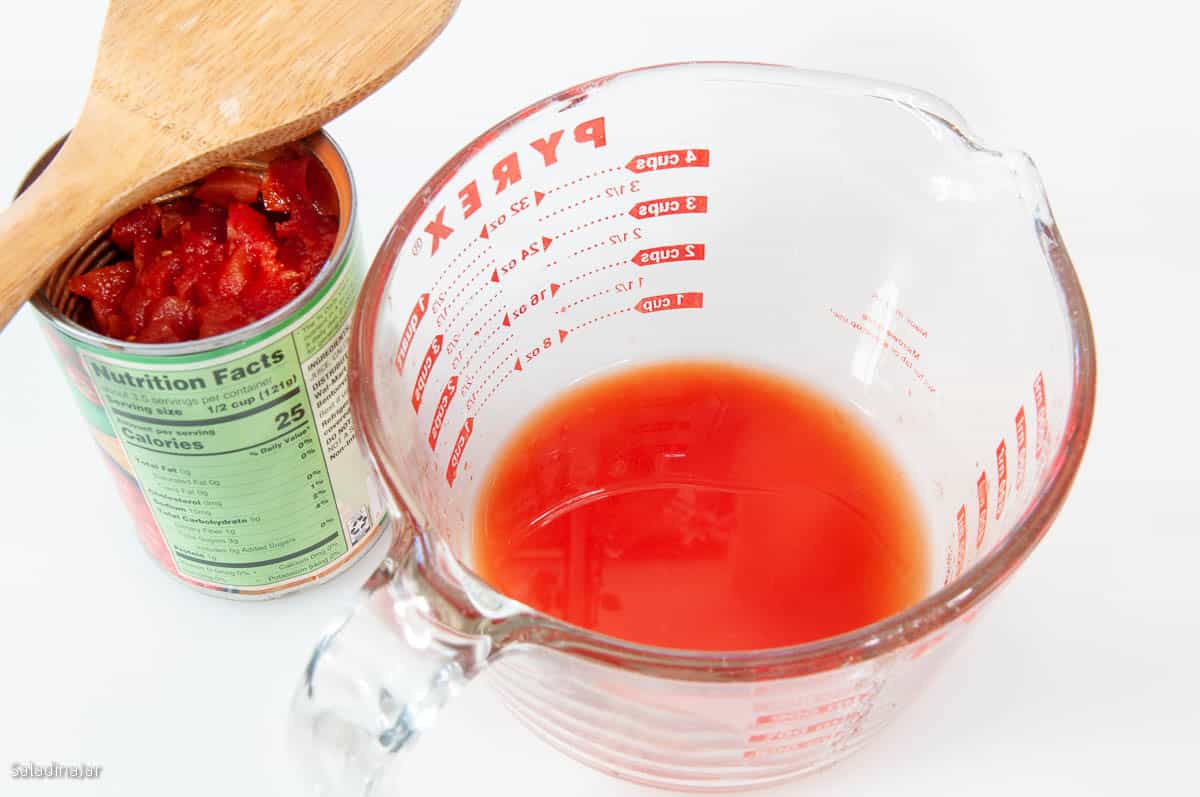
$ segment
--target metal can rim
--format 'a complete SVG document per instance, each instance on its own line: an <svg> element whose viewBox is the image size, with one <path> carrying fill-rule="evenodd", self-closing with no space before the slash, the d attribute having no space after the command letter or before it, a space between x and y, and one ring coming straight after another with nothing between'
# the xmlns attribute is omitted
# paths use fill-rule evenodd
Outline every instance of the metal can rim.
<svg viewBox="0 0 1200 797"><path fill-rule="evenodd" d="M317 141L331 150L348 188L345 208L339 207L339 224L338 237L333 250L312 282L292 300L268 315L241 328L207 338L176 343L140 343L117 340L92 331L68 317L40 289L30 301L35 310L57 331L80 342L104 351L147 358L153 358L214 353L226 348L237 347L269 333L304 307L332 281L354 244L354 234L358 209L357 186L344 152L334 139L322 128L301 141ZM22 182L22 191L31 181L30 176L44 168L51 158L49 154L61 144L61 140L43 154ZM329 170L333 165L322 160L322 165Z"/></svg>

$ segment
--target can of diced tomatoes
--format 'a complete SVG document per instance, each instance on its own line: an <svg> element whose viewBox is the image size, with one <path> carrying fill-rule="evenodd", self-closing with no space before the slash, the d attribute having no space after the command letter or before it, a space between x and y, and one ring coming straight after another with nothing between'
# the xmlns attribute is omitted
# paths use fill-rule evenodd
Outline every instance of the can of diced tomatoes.
<svg viewBox="0 0 1200 797"><path fill-rule="evenodd" d="M350 319L366 268L356 223L356 198L352 177L341 150L321 131L298 144L323 164L336 192L338 229L331 254L304 290L279 309L243 327L211 337L175 343L136 343L103 336L81 323L83 301L68 288L71 278L105 262L106 229L59 267L33 301L47 337L148 552L168 572L185 583L227 598L271 598L327 578L367 551L381 534L387 517L381 491L358 447L348 399L347 354ZM34 167L21 189L33 181L57 151L57 145Z"/></svg>

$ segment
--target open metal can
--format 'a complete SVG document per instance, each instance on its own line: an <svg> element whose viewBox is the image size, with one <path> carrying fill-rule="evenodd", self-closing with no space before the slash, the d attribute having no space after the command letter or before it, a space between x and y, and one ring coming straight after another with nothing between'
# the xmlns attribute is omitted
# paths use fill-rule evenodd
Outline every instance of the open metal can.
<svg viewBox="0 0 1200 797"><path fill-rule="evenodd" d="M366 268L357 229L355 188L343 154L328 136L320 131L302 142L325 168L338 192L339 228L332 255L305 290L284 307L240 329L204 339L166 344L131 343L101 336L79 323L84 303L67 288L70 278L115 257L104 229L56 270L32 303L148 552L164 569L183 582L227 598L271 598L330 577L366 551L379 537L387 516L378 486L358 446L348 398L347 349L351 316ZM57 144L35 165L21 189L35 180L57 151Z"/></svg>

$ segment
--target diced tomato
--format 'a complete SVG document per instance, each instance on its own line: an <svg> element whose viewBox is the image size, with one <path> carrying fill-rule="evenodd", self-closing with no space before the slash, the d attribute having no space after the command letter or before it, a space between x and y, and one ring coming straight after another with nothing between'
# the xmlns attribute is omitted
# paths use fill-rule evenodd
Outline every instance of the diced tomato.
<svg viewBox="0 0 1200 797"><path fill-rule="evenodd" d="M316 212L323 216L337 217L339 209L336 188L331 177L325 168L318 163L316 159L309 156L309 167L307 171L307 191L311 206Z"/></svg>
<svg viewBox="0 0 1200 797"><path fill-rule="evenodd" d="M186 209L181 203L183 201L175 201L160 207L160 222L161 232L164 237L172 237L181 235L183 226Z"/></svg>
<svg viewBox="0 0 1200 797"><path fill-rule="evenodd" d="M308 281L301 272L289 270L280 270L273 273L261 273L255 281L249 285L241 298L242 305L253 318L264 317L290 301L301 292Z"/></svg>
<svg viewBox="0 0 1200 797"><path fill-rule="evenodd" d="M137 240L132 248L134 270L139 273L145 270L158 256L165 249L169 249L170 245L157 238L151 238Z"/></svg>
<svg viewBox="0 0 1200 797"><path fill-rule="evenodd" d="M226 259L226 244L209 237L185 235L179 251L184 267L174 280L175 294L196 302L195 289L200 280L209 274L217 272Z"/></svg>
<svg viewBox="0 0 1200 797"><path fill-rule="evenodd" d="M192 195L157 206L149 204L126 215L111 230L110 239L132 258L114 266L103 267L71 280L71 290L90 300L94 330L111 337L140 342L172 342L210 336L240 328L280 308L301 293L328 259L338 232L336 189L317 159L293 147L270 163L266 178L244 170L224 168L204 179ZM285 214L285 218L268 217L267 212Z"/></svg>
<svg viewBox="0 0 1200 797"><path fill-rule="evenodd" d="M155 343L176 342L191 339L194 335L196 325L192 306L187 300L173 296L166 296L154 303L148 313L145 325L137 334L135 338L137 342Z"/></svg>
<svg viewBox="0 0 1200 797"><path fill-rule="evenodd" d="M90 299L93 316L97 325L97 331L110 337L125 338L129 333L129 324L120 304L134 282L134 269L130 261L123 261L113 265L97 268L89 272L73 277L69 284L70 291Z"/></svg>
<svg viewBox="0 0 1200 797"><path fill-rule="evenodd" d="M191 196L163 204L160 208L162 237L167 238L177 235L185 241L194 238L214 239L223 242L225 238L226 212L224 206L198 201Z"/></svg>
<svg viewBox="0 0 1200 797"><path fill-rule="evenodd" d="M263 180L261 173L228 167L223 167L203 179L200 185L193 193L194 198L202 201L223 204L234 202L250 204L257 200Z"/></svg>
<svg viewBox="0 0 1200 797"><path fill-rule="evenodd" d="M116 221L113 225L110 235L111 240L119 247L126 252L132 251L136 242L150 240L156 238L160 232L160 211L157 205L149 203L130 212Z"/></svg>
<svg viewBox="0 0 1200 797"><path fill-rule="evenodd" d="M262 198L264 207L270 212L289 213L307 204L309 158L304 156L286 156L273 160L269 165L266 178L262 186Z"/></svg>
<svg viewBox="0 0 1200 797"><path fill-rule="evenodd" d="M231 203L228 208L227 233L227 241L231 253L239 248L255 261L274 258L277 245L267 218L247 205L239 203Z"/></svg>
<svg viewBox="0 0 1200 797"><path fill-rule="evenodd" d="M217 274L215 283L217 295L223 298L236 298L240 296L253 277L254 265L250 256L245 249L232 247L223 265Z"/></svg>
<svg viewBox="0 0 1200 797"><path fill-rule="evenodd" d="M148 309L159 297L146 287L140 284L135 284L121 301L120 310L127 320L129 327L128 337L132 338L144 326Z"/></svg>
<svg viewBox="0 0 1200 797"><path fill-rule="evenodd" d="M287 243L289 250L286 255L281 254L281 259L286 259L305 274L313 275L321 268L331 252L337 235L338 225L336 218L319 215L306 208L292 214L289 219L276 224L276 231L281 241L281 248ZM298 247L297 241L303 245Z"/></svg>
<svg viewBox="0 0 1200 797"><path fill-rule="evenodd" d="M198 325L198 338L205 338L231 331L244 326L252 320L243 309L238 301L231 299L219 299L198 307L195 314Z"/></svg>
<svg viewBox="0 0 1200 797"><path fill-rule="evenodd" d="M111 306L117 303L133 282L134 272L132 265L129 261L123 261L115 264L94 269L86 273L75 276L69 281L69 290L91 300Z"/></svg>

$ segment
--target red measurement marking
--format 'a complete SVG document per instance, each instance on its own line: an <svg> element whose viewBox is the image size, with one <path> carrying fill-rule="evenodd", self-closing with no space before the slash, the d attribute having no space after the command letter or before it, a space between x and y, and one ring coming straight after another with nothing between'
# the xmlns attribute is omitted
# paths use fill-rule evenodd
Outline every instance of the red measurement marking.
<svg viewBox="0 0 1200 797"><path fill-rule="evenodd" d="M423 360L412 391L411 402L415 412L419 412L420 406L430 373L442 350L444 335L438 334L432 341Z"/></svg>
<svg viewBox="0 0 1200 797"><path fill-rule="evenodd" d="M824 744L836 739L837 734L826 734L806 741L785 745L776 746L754 750L747 750L743 752L743 758L749 760L761 757L777 755L789 755L808 748Z"/></svg>
<svg viewBox="0 0 1200 797"><path fill-rule="evenodd" d="M607 240L603 240L579 249L571 253L566 259L571 259L579 255L593 250L602 246L608 245L610 242Z"/></svg>
<svg viewBox="0 0 1200 797"><path fill-rule="evenodd" d="M698 308L703 308L703 292L681 292L652 296L641 299L634 307L640 313L653 313L668 310Z"/></svg>
<svg viewBox="0 0 1200 797"><path fill-rule="evenodd" d="M623 214L615 213L597 218L568 229L554 236L557 239L574 233L603 222L618 218Z"/></svg>
<svg viewBox="0 0 1200 797"><path fill-rule="evenodd" d="M535 190L534 192L535 206L539 206L545 197L547 193L541 191Z"/></svg>
<svg viewBox="0 0 1200 797"><path fill-rule="evenodd" d="M957 532L956 540L957 548L955 559L954 578L958 578L961 574L964 566L966 557L967 535L967 516L965 506L961 504L956 516Z"/></svg>
<svg viewBox="0 0 1200 797"><path fill-rule="evenodd" d="M583 303L593 300L613 291L609 288L594 293L576 300L563 306L557 311L559 314L567 312L570 309Z"/></svg>
<svg viewBox="0 0 1200 797"><path fill-rule="evenodd" d="M850 696L831 701L818 705L785 712L758 716L755 721L755 725L773 725L836 712L853 706L867 699L867 694L855 694Z"/></svg>
<svg viewBox="0 0 1200 797"><path fill-rule="evenodd" d="M986 470L981 472L977 482L978 518L978 524L976 540L976 552L981 550L986 535L988 519L988 484Z"/></svg>
<svg viewBox="0 0 1200 797"><path fill-rule="evenodd" d="M1015 484L1014 490L1018 492L1022 489L1026 472L1027 456L1027 438L1025 409L1022 405L1015 417L1015 429L1017 444L1017 464Z"/></svg>
<svg viewBox="0 0 1200 797"><path fill-rule="evenodd" d="M435 410L429 433L428 440L431 450L435 450L446 415L456 393L458 382L458 376L456 375L450 378L442 392Z"/></svg>
<svg viewBox="0 0 1200 797"><path fill-rule="evenodd" d="M487 384L496 373L508 362L507 358L498 361L495 365L480 382L480 387ZM492 355L484 361L484 367L494 357L495 353L494 351ZM502 345L495 351L498 351L503 348L503 342ZM479 393L478 388L475 393Z"/></svg>
<svg viewBox="0 0 1200 797"><path fill-rule="evenodd" d="M520 356L515 356L511 361L507 357L499 361L485 377L481 380L468 401L467 406L468 411L474 410L478 414L496 392L501 384L513 373L524 371ZM511 362L512 366L507 373L486 395L483 401L476 405L476 399L482 389L487 385L500 369Z"/></svg>
<svg viewBox="0 0 1200 797"><path fill-rule="evenodd" d="M666 169L694 167L709 167L709 149L681 149L655 152L636 155L627 162L625 168L634 173L643 173Z"/></svg>
<svg viewBox="0 0 1200 797"><path fill-rule="evenodd" d="M402 372L405 361L417 330L427 310L430 293L420 295L406 323L397 351L394 361L398 371Z"/></svg>
<svg viewBox="0 0 1200 797"><path fill-rule="evenodd" d="M522 263L529 258L539 254L547 252L554 239L548 236L543 235L540 240L532 241L521 249L519 257L513 257L506 263L493 270L490 280L496 283L500 282L502 276L512 273Z"/></svg>
<svg viewBox="0 0 1200 797"><path fill-rule="evenodd" d="M820 731L827 730L840 726L845 722L858 719L861 715L857 713L852 713L813 723L803 727L795 728L767 733L752 734L747 739L748 744L760 744L766 742L778 742L805 736Z"/></svg>
<svg viewBox="0 0 1200 797"><path fill-rule="evenodd" d="M471 284L471 280L466 280L462 285L458 291L450 301L446 304L446 314L451 316L451 308L454 307L458 300ZM467 301L468 305L473 298L488 284L485 282L478 287ZM496 261L494 257L487 262L487 266Z"/></svg>
<svg viewBox="0 0 1200 797"><path fill-rule="evenodd" d="M629 215L636 219L644 219L670 215L707 213L707 196L701 195L684 195L643 201L636 204L628 211Z"/></svg>
<svg viewBox="0 0 1200 797"><path fill-rule="evenodd" d="M491 299L481 305L476 310L463 326L464 331L471 326L471 324L480 313L498 299L503 294L499 293L494 293ZM464 305L468 307L486 287L488 283L485 282L480 285L468 298Z"/></svg>
<svg viewBox="0 0 1200 797"><path fill-rule="evenodd" d="M567 332L575 332L591 325L608 319L627 312L632 312L634 308L628 307L611 311L576 325L572 327L567 331L560 330L560 340L565 339Z"/></svg>
<svg viewBox="0 0 1200 797"><path fill-rule="evenodd" d="M556 283L551 283L548 288L544 288L536 292L530 296L529 300L513 308L511 312L506 312L501 324L504 326L510 326L516 320L523 316L531 309L546 301L546 293L549 292L549 298L554 298L562 287Z"/></svg>
<svg viewBox="0 0 1200 797"><path fill-rule="evenodd" d="M454 256L449 259L435 281L431 289L431 293L436 293L437 287L445 276L457 261L473 247L479 239L472 239L468 244L461 249Z"/></svg>
<svg viewBox="0 0 1200 797"><path fill-rule="evenodd" d="M587 278L601 272L627 264L630 261L624 260L620 260L608 264L591 269L567 280L562 284L569 285L573 283Z"/></svg>
<svg viewBox="0 0 1200 797"><path fill-rule="evenodd" d="M477 337L482 333L483 329L490 325L493 320L503 311L503 306L496 308L494 311L484 318L479 327L474 330L473 336ZM479 312L491 304L503 294L496 294L491 300L478 310L472 317L472 322ZM466 326L471 326L469 321ZM493 330L498 332L498 329Z"/></svg>
<svg viewBox="0 0 1200 797"><path fill-rule="evenodd" d="M464 450L472 434L474 423L474 416L466 419L457 437L448 461L446 476L449 486L453 487L457 474L458 467Z"/></svg>
<svg viewBox="0 0 1200 797"><path fill-rule="evenodd" d="M507 371L490 389L479 404L476 410L477 413L482 411L498 391L512 375L522 369L514 368Z"/></svg>
<svg viewBox="0 0 1200 797"><path fill-rule="evenodd" d="M1043 463L1048 450L1049 442L1049 433L1047 408L1043 374L1039 371L1033 385L1035 405L1036 436L1035 441L1035 458L1039 464Z"/></svg>
<svg viewBox="0 0 1200 797"><path fill-rule="evenodd" d="M1007 457L1006 442L1002 439L996 449L997 479L997 501L995 513L995 519L999 520L1004 510L1005 506L1007 491Z"/></svg>
<svg viewBox="0 0 1200 797"><path fill-rule="evenodd" d="M451 283L444 289L447 293L455 287L458 283L472 268L485 255L493 249L490 244L485 247L470 261L462 268Z"/></svg>
<svg viewBox="0 0 1200 797"><path fill-rule="evenodd" d="M511 333L498 343L498 344L482 362L480 366L482 368L487 366L499 352L505 348L515 335L515 333ZM496 369L495 369L490 373L494 373ZM498 325L497 330L501 328Z"/></svg>
<svg viewBox="0 0 1200 797"><path fill-rule="evenodd" d="M545 221L565 212L575 209L604 196L604 192L598 193L557 209L538 218L539 222Z"/></svg>
<svg viewBox="0 0 1200 797"><path fill-rule="evenodd" d="M500 324L496 324L488 335L483 338L467 359L463 367L463 371L468 371L477 356L486 348L488 344L503 328ZM493 320L504 309L500 307L485 321L485 326ZM477 337L482 330L482 327L474 333Z"/></svg>
<svg viewBox="0 0 1200 797"><path fill-rule="evenodd" d="M480 380L467 401L466 411L474 411L477 416L495 393L498 385L494 386L486 395L484 401L477 403L477 399L481 391L488 385L492 378L500 369L511 362L513 364L506 375L500 380L500 384L513 373L523 371L520 356L514 356L515 348L509 355L497 362L496 366L484 377Z"/></svg>
<svg viewBox="0 0 1200 797"><path fill-rule="evenodd" d="M550 194L593 178L620 170L624 167L618 165L593 172L570 180L549 189L544 193Z"/></svg>
<svg viewBox="0 0 1200 797"><path fill-rule="evenodd" d="M684 243L639 250L629 261L640 267L666 263L689 261L701 261L705 259L705 245L701 243Z"/></svg>

